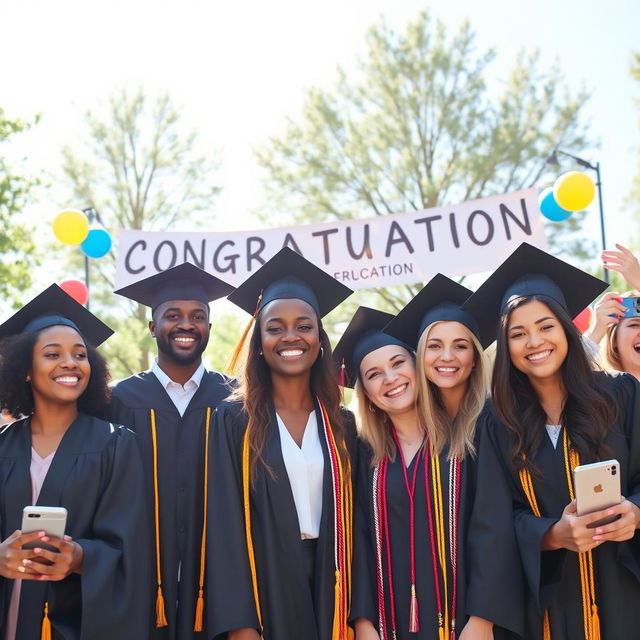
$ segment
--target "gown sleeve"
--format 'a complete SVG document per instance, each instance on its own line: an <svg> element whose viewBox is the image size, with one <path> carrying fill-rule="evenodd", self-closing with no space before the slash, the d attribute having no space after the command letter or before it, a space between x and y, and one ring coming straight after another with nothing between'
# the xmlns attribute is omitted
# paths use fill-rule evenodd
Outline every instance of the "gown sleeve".
<svg viewBox="0 0 640 640"><path fill-rule="evenodd" d="M520 558L514 530L513 504L509 483L509 477L497 451L492 432L497 426L490 410L486 409L480 416L476 429L477 451L475 490L467 537L468 571L467 600L467 614L485 619L510 633L523 635L524 625L524 583Z"/></svg>
<svg viewBox="0 0 640 640"><path fill-rule="evenodd" d="M253 628L260 632L253 591L253 587L246 543L241 460L242 440L246 427L240 411L223 405L215 411L209 455L210 465L209 486L207 548L208 624L211 638L222 638L226 632L238 629Z"/></svg>
<svg viewBox="0 0 640 640"><path fill-rule="evenodd" d="M614 388L628 452L627 488L623 495L640 509L640 385L634 377L628 374L622 374L613 378ZM636 531L634 538L626 542L618 544L618 559L633 575L640 583L640 532Z"/></svg>
<svg viewBox="0 0 640 640"><path fill-rule="evenodd" d="M104 453L102 463L106 469L106 482L92 521L92 537L74 540L83 548L84 558L81 579L82 613L82 637L89 637L86 630L91 630L90 637L94 640L110 640L114 638L143 639L148 637L149 619L151 611L151 596L148 577L152 570L147 531L148 521L146 515L142 469L134 434L121 426L116 430ZM51 583L51 588L55 590L59 583ZM128 631L123 637L123 628Z"/></svg>
<svg viewBox="0 0 640 640"><path fill-rule="evenodd" d="M354 486L355 495L354 508L354 547L352 581L353 579L351 612L349 619L352 626L358 618L368 619L376 628L378 624L375 565L375 556L373 536L369 520L369 471L371 456L369 448L363 441L359 441L358 447L359 451Z"/></svg>

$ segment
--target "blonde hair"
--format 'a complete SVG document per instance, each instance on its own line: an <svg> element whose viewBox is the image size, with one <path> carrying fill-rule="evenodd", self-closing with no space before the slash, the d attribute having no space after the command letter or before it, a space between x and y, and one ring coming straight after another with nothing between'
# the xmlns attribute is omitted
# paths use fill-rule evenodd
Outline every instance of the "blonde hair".
<svg viewBox="0 0 640 640"><path fill-rule="evenodd" d="M457 414L453 420L450 419L443 405L439 388L426 377L424 366L424 358L430 330L442 321L431 323L422 333L417 347L417 366L418 382L417 405L420 424L427 434L432 452L438 456L447 445L449 458L456 456L462 458L468 454L475 455L474 437L476 421L483 408L488 396L489 384L489 367L481 345L475 335L465 327L466 331L474 349L475 365L470 375L467 389Z"/></svg>
<svg viewBox="0 0 640 640"><path fill-rule="evenodd" d="M380 409L368 398L358 371L358 375L354 389L358 405L358 433L371 447L373 454L370 466L375 467L388 455L390 462L395 460L396 447L391 430L391 421L386 412ZM409 356L414 359L413 353L408 351Z"/></svg>
<svg viewBox="0 0 640 640"><path fill-rule="evenodd" d="M610 369L617 371L623 372L625 371L619 352L617 345L617 333L621 322L612 324L607 328L605 336L606 341L605 343L604 354L605 366ZM640 294L637 290L624 292L620 297L639 297Z"/></svg>

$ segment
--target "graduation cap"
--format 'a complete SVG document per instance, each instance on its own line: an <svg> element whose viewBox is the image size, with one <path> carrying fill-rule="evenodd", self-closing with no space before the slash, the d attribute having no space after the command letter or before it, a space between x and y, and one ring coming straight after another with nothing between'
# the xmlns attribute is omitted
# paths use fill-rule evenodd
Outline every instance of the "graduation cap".
<svg viewBox="0 0 640 640"><path fill-rule="evenodd" d="M527 243L522 243L494 272L468 300L463 306L463 310L477 317L482 335L491 342L495 340L500 316L511 299L515 297L539 295L548 297L562 306L572 318L576 316L601 293L608 287L607 283Z"/></svg>
<svg viewBox="0 0 640 640"><path fill-rule="evenodd" d="M254 316L271 301L278 299L289 299L294 298L303 300L312 306L321 319L354 292L343 284L290 248L284 247L228 296L229 300L250 314Z"/></svg>
<svg viewBox="0 0 640 640"><path fill-rule="evenodd" d="M465 287L438 272L391 321L383 330L408 344L415 350L423 331L434 322L445 321L455 321L464 325L486 346L481 338L478 323L474 316L465 311L461 310L461 306L473 292Z"/></svg>
<svg viewBox="0 0 640 640"><path fill-rule="evenodd" d="M397 345L411 351L409 346L397 338L381 331L394 316L388 313L367 307L360 306L354 315L335 348L333 352L334 361L344 374L341 378L341 386L353 388L358 378L360 365L366 355L384 346Z"/></svg>
<svg viewBox="0 0 640 640"><path fill-rule="evenodd" d="M186 262L179 265L145 278L114 292L151 308L153 312L162 303L174 300L196 300L205 304L229 294L234 287L204 270L190 263Z"/></svg>
<svg viewBox="0 0 640 640"><path fill-rule="evenodd" d="M97 347L115 332L83 306L77 302L56 284L52 284L24 306L0 326L0 339L22 333L37 332L48 327L62 325L74 328L90 344Z"/></svg>

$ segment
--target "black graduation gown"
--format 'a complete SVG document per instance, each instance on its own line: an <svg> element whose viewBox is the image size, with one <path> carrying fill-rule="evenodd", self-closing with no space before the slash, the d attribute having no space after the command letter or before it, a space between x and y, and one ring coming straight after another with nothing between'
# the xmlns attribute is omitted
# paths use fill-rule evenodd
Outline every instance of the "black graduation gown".
<svg viewBox="0 0 640 640"><path fill-rule="evenodd" d="M260 465L250 494L252 533L265 640L330 640L334 609L334 524L330 466L324 434L319 433L325 460L322 514L315 561L315 578L312 590L303 569L300 531L294 500L283 459L275 412L272 406L270 431L264 451L264 459L274 475ZM217 409L214 433L210 447L209 522L207 542L209 630L212 638L224 638L228 631L244 628L259 629L246 544L244 519L242 473L242 444L247 422L240 403L225 402ZM351 417L347 425L347 445L355 465L355 430ZM321 415L316 407L319 431L322 427Z"/></svg>
<svg viewBox="0 0 640 640"><path fill-rule="evenodd" d="M193 632L199 580L201 540L203 521L203 502L205 427L206 409L211 406L213 428L213 410L230 392L229 379L216 372L205 372L199 387L182 416L155 375L150 370L118 382L113 389L108 418L128 426L136 432L142 455L150 517L148 525L148 543L155 551L153 463L153 453L150 408L155 410L158 451L158 474L162 585L168 626L156 628L154 611L150 610L151 638L174 639L208 638L207 630L206 609L202 632ZM156 592L156 564L147 578Z"/></svg>
<svg viewBox="0 0 640 640"><path fill-rule="evenodd" d="M37 504L43 506L64 506L68 511L66 533L82 546L84 553L83 573L73 574L58 582L22 581L16 640L40 640L44 604L47 600L53 640L89 639L94 640L139 640L147 638L148 625L147 614L151 597L147 576L152 565L145 531L144 486L134 434L122 427L115 427L99 419L80 414L66 432L56 452L43 484ZM30 475L31 437L29 419L23 419L5 428L0 435L0 527L3 540L21 526L23 507L31 504L32 488ZM13 581L0 577L0 637L4 638L6 619Z"/></svg>
<svg viewBox="0 0 640 640"><path fill-rule="evenodd" d="M577 554L567 550L541 551L543 535L560 517L570 500L561 438L555 450L549 438L545 437L535 460L542 477L533 479L533 486L542 517L533 516L510 457L511 441L505 427L493 416L483 447L492 449L486 457L480 454L479 465L497 458L500 463L494 468L493 483L480 489L488 492L497 482L506 482L510 490L511 504L505 504L496 499L491 517L485 520L486 525L492 522L497 532L514 525L527 583L525 639L541 639L543 612L549 608L552 640L574 640L584 637L581 592ZM593 550L596 596L603 639L638 638L637 608L640 603L640 535L637 531L633 540L621 543L605 542ZM640 389L636 380L625 373L616 377L594 372L598 384L607 389L614 398L619 415L606 440L613 456L619 461L622 495L640 507Z"/></svg>

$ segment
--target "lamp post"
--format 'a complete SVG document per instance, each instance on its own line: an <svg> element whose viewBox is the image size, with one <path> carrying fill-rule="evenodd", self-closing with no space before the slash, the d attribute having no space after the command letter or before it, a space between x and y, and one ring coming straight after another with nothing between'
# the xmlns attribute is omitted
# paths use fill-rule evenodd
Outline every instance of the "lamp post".
<svg viewBox="0 0 640 640"><path fill-rule="evenodd" d="M602 251L606 250L606 241L602 194L602 189L600 171L600 163L598 162L594 165L584 159L559 149L556 147L546 160L546 163L559 166L560 165L557 154L560 154L572 158L578 165L592 170L596 172L596 184L598 193L599 211L601 235ZM605 282L609 283L609 274L607 269L603 269Z"/></svg>

